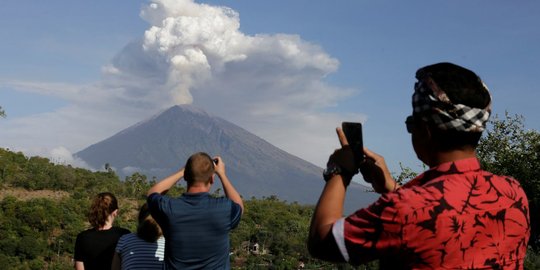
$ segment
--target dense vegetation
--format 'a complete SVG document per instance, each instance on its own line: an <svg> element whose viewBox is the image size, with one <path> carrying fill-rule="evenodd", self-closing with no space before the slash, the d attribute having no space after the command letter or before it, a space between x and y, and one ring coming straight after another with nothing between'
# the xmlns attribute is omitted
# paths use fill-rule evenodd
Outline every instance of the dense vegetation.
<svg viewBox="0 0 540 270"><path fill-rule="evenodd" d="M111 191L119 198L121 211L116 225L135 230L137 209L144 201L144 194L155 181L137 173L121 181L108 165L104 171L96 172L64 165L56 165L41 157L29 157L0 148L0 265L2 269L72 269L72 259L75 237L81 231L89 227L85 217L91 198L98 192ZM245 201L246 212L239 226L231 235L231 242L233 267L237 269L296 269L302 261L307 269L376 269L377 263L355 267L344 265L335 265L313 259L308 255L305 243L313 207L280 201L276 196L260 199L252 198ZM504 120L494 119L493 127L482 140L479 153L485 167L494 172L513 176L522 181L531 202L533 220L538 220L537 207L540 198L540 182L536 168L540 168L540 134L535 131L525 131L520 117L508 117ZM529 251L525 269L540 269L540 259L533 241ZM397 179L408 178L416 174L405 167ZM184 190L180 185L171 190L170 195L180 195ZM532 236L538 238L538 227L534 228Z"/></svg>
<svg viewBox="0 0 540 270"><path fill-rule="evenodd" d="M137 173L121 181L112 170L93 172L83 169L51 163L48 159L40 157L27 157L21 153L15 153L5 149L0 149L0 183L2 191L0 195L0 265L5 269L73 269L72 257L76 235L83 230L89 228L85 215L92 197L99 192L108 191L113 192L120 200L120 214L115 224L135 231L136 217L139 206L144 202L144 195L155 180L147 181L145 176ZM266 268L281 269L295 269L301 261L308 267L332 266L328 264L309 258L305 244L310 219L313 211L313 207L284 202L273 196L260 199L251 198L245 201L246 212L238 228L234 230L231 236L233 266L239 269ZM182 193L185 189L179 185L168 193L174 196ZM219 189L215 195L219 195Z"/></svg>
<svg viewBox="0 0 540 270"><path fill-rule="evenodd" d="M526 130L523 117L516 115L513 116L506 113L503 120L496 117L491 121L491 129L483 137L480 142L477 152L483 167L487 170L496 174L512 176L518 180L523 187L529 201L531 224L531 236L529 244L529 250L525 264L525 269L540 269L540 174L538 168L540 168L540 133L535 130Z"/></svg>

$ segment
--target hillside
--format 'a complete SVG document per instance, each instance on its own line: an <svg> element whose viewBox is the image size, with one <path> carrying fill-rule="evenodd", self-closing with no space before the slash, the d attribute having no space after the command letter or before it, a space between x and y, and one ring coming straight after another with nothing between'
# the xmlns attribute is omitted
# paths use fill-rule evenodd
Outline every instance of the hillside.
<svg viewBox="0 0 540 270"><path fill-rule="evenodd" d="M73 269L73 252L77 233L89 228L86 216L92 197L99 192L108 191L116 195L119 201L120 215L114 220L117 225L135 231L138 208L144 201L144 192L150 187L144 176L136 174L121 182L113 171L103 172L95 172L69 166L52 164L48 159L40 157L29 157L0 148L0 269L26 270L31 269L47 269L64 270ZM309 269L335 269L335 265L323 262L310 258L305 245L310 221L313 211L313 207L284 202L275 196L262 199L249 199L244 201L245 211L240 224L231 234L232 269L295 269L301 259ZM181 187L175 187L168 193L174 197L184 192ZM249 248L255 243L260 244L261 253L252 253ZM341 269L353 269L343 265Z"/></svg>
<svg viewBox="0 0 540 270"><path fill-rule="evenodd" d="M310 163L288 153L272 145L263 139L234 124L219 117L213 116L198 108L188 105L174 106L151 118L130 127L75 154L95 168L102 168L106 164L110 164L122 178L138 171L151 179L155 177L161 179L181 167L192 153L202 151L214 155L221 155L227 165L227 172L234 185L245 198L255 197L259 198L273 196L292 202L315 205L323 186L321 174L322 169ZM354 183L350 187L346 207L349 212L374 201L376 197L373 193L365 192L367 187Z"/></svg>

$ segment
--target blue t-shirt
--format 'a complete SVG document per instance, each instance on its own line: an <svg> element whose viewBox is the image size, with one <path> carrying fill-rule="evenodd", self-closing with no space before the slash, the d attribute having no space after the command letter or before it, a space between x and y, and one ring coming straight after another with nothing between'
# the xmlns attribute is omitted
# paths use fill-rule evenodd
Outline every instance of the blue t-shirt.
<svg viewBox="0 0 540 270"><path fill-rule="evenodd" d="M122 236L119 240L116 246L116 252L121 256L121 269L125 270L146 269L146 270L153 269L160 270L163 268L165 240L162 236L155 242L148 242L138 237L136 233L131 233Z"/></svg>
<svg viewBox="0 0 540 270"><path fill-rule="evenodd" d="M152 215L161 227L165 238L165 269L230 269L229 254L229 232L238 225L241 215L241 206L225 197L215 198L211 197L209 193L185 193L178 198L173 198L156 193L152 193L147 199L148 205Z"/></svg>

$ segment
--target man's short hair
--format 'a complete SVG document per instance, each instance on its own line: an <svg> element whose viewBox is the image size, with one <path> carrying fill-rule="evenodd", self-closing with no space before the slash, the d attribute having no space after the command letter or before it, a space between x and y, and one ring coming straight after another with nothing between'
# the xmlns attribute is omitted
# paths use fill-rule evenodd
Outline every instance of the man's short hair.
<svg viewBox="0 0 540 270"><path fill-rule="evenodd" d="M445 62L431 65L420 68L416 73L416 78L420 81L430 78L446 95L452 104L462 104L472 108L478 108L480 109L489 108L491 101L491 97L487 89L477 74L470 70L460 66L450 63ZM449 129L443 130L428 122L433 138L437 143L440 150L446 150L459 149L468 146L476 148L483 132L473 132L461 131Z"/></svg>
<svg viewBox="0 0 540 270"><path fill-rule="evenodd" d="M198 152L190 156L185 165L184 178L189 186L197 182L207 184L210 180L215 171L214 168L214 164L212 158L206 153L202 152Z"/></svg>

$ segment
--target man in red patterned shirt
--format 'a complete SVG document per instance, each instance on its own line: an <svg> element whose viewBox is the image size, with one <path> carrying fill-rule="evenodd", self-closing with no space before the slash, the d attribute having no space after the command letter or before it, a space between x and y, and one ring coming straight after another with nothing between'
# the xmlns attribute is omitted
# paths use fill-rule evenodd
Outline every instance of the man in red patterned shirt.
<svg viewBox="0 0 540 270"><path fill-rule="evenodd" d="M366 161L358 168L353 161L353 154L341 129L336 129L342 147L330 156L325 176L326 183L313 216L308 242L310 254L320 259L338 262L345 261L355 265L379 259L381 269L522 269L530 231L528 199L518 182L510 177L494 175L481 169L475 150L490 114L491 98L488 89L474 72L450 63L439 63L419 69L416 74L417 81L413 97L413 114L407 118L406 125L416 154L430 169L401 187L393 179L382 157L365 148ZM377 201L347 217L343 217L343 205L347 186L359 169L366 180L382 195Z"/></svg>

